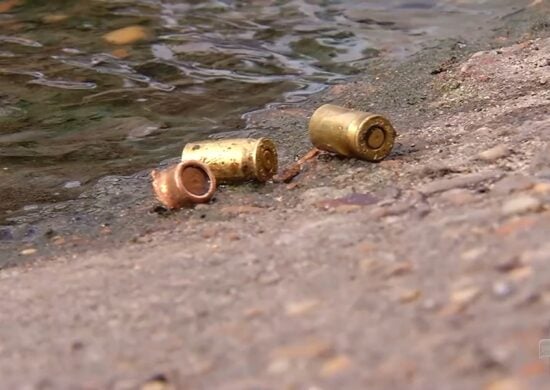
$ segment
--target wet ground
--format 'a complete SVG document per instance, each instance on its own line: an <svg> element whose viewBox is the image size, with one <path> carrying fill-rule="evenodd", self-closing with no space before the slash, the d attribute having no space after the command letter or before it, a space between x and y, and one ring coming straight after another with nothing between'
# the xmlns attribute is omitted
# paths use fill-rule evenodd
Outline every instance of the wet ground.
<svg viewBox="0 0 550 390"><path fill-rule="evenodd" d="M276 103L299 102L330 85L366 71L369 62L376 57L401 59L444 38L468 39L485 33L490 23L519 11L528 4L520 0L458 1L454 0L330 1L202 1L198 2L144 1L66 1L46 2L7 0L0 2L0 187L0 218L9 220L13 213L35 208L37 204L49 203L74 198L103 175L131 173L177 155L185 142L212 136L249 135L257 129L246 126L241 114Z"/></svg>

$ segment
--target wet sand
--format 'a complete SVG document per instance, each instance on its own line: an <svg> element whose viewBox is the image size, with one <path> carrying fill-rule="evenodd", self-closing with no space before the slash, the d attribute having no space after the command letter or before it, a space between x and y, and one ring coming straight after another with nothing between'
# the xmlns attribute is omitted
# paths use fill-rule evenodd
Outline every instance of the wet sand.
<svg viewBox="0 0 550 390"><path fill-rule="evenodd" d="M157 0L105 2L95 1L34 2L6 0L0 3L0 196L0 225L8 223L22 211L78 197L106 175L124 175L152 167L162 160L178 155L184 143L211 137L247 136L250 132L241 118L243 113L278 103L300 102L333 84L367 72L368 63L375 57L402 59L444 38L471 39L486 34L495 22L527 6L525 0L488 0L481 2L446 0L356 0L321 2L297 0L267 0L247 3L210 0L198 2L168 2Z"/></svg>

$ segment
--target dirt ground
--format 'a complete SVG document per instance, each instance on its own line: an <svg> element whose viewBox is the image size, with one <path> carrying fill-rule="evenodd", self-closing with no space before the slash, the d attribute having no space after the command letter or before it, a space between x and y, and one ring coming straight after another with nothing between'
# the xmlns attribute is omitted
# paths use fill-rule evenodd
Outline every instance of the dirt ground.
<svg viewBox="0 0 550 390"><path fill-rule="evenodd" d="M270 135L277 141L283 166L308 150L307 121L315 107L326 102L387 114L400 134L392 156L377 165L324 154L309 164L291 184L221 186L214 202L188 211L166 212L153 200L147 171L128 177L108 177L78 199L32 210L12 220L17 224L0 228L3 259L0 274L0 381L5 389L221 389L225 390L302 389L476 389L495 390L544 389L550 379L550 361L539 359L539 339L550 338L550 49L548 3L535 1L531 10L511 17L484 42L444 42L401 64L373 63L371 74L348 84L332 86L327 92L300 106L279 105L250 115L247 130L236 130L231 134Z"/></svg>

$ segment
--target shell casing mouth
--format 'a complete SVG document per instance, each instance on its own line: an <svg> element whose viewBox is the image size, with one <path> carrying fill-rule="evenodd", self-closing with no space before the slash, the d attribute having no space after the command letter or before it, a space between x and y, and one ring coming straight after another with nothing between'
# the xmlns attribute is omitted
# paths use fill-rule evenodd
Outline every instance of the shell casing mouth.
<svg viewBox="0 0 550 390"><path fill-rule="evenodd" d="M161 171L154 170L150 173L153 179L153 188L158 200L170 209L176 209L198 203L207 203L213 196L216 189L216 180L210 169L204 164L198 161L185 161Z"/></svg>
<svg viewBox="0 0 550 390"><path fill-rule="evenodd" d="M204 164L197 161L190 160L178 164L176 170L176 183L179 190L185 193L186 197L198 203L201 202L210 200L216 188L216 180L210 169Z"/></svg>

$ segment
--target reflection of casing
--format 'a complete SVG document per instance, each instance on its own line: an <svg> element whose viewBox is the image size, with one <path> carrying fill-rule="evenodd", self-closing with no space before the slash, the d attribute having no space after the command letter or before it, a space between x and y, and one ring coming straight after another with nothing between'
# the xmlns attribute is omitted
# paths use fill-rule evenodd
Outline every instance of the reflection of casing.
<svg viewBox="0 0 550 390"><path fill-rule="evenodd" d="M188 143L184 148L182 154L182 161L191 160L197 160L202 162L210 168L218 181L231 182L253 180L264 182L270 179L276 174L278 166L277 152L274 143L270 140L266 138L258 139L231 139L207 141Z"/></svg>
<svg viewBox="0 0 550 390"><path fill-rule="evenodd" d="M379 161L386 157L392 150L396 134L395 130L389 121L380 115L347 109L335 105L327 104L318 108L311 117L309 124L309 133L311 141L317 148L349 157L353 157L370 161Z"/></svg>
<svg viewBox="0 0 550 390"><path fill-rule="evenodd" d="M203 163L196 161L186 161L173 166L161 171L154 170L150 173L153 179L153 187L157 197L168 208L175 209L199 203L205 203L209 201L214 194L216 187L216 181L215 177L209 168Z"/></svg>

